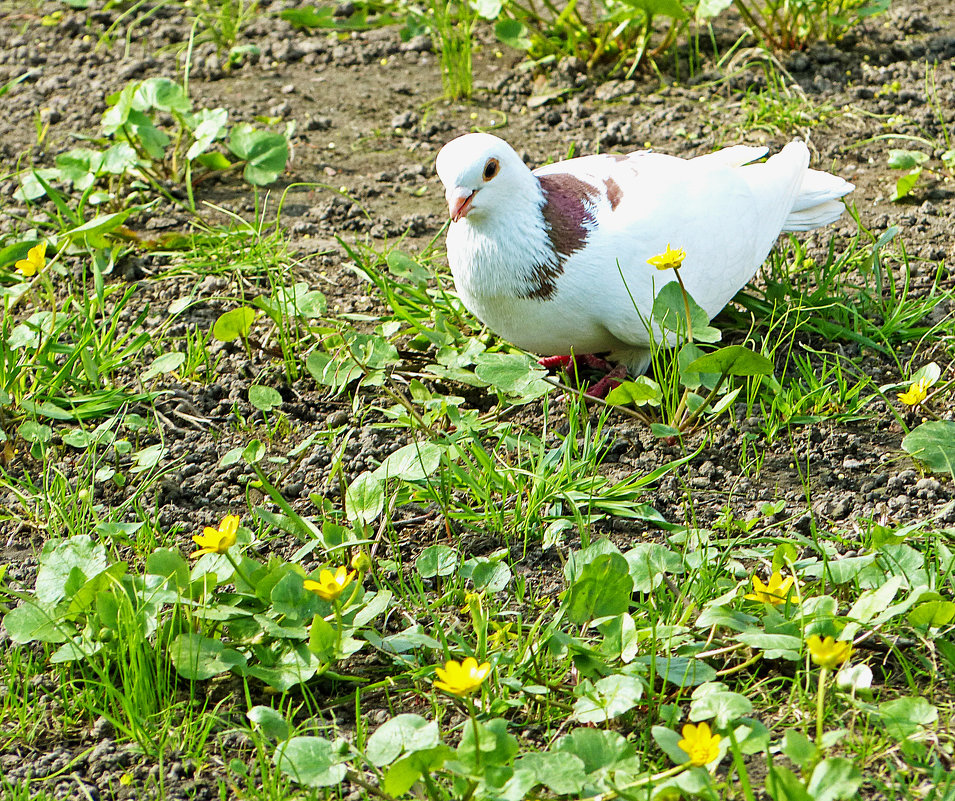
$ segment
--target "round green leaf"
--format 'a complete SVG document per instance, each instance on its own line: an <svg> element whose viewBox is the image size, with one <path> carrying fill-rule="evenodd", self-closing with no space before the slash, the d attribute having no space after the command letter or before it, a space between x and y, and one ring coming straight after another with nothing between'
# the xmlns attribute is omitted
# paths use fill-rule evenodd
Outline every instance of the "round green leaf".
<svg viewBox="0 0 955 801"><path fill-rule="evenodd" d="M164 111L174 111L184 114L190 111L191 105L182 87L170 79L161 77L154 77L143 81L133 97L133 107L139 110L154 108Z"/></svg>
<svg viewBox="0 0 955 801"><path fill-rule="evenodd" d="M503 6L502 0L477 0L473 3L473 7L483 19L489 20L493 20L497 18Z"/></svg>
<svg viewBox="0 0 955 801"><path fill-rule="evenodd" d="M893 169L911 170L919 166L929 159L929 155L923 152L903 149L892 149L889 151L888 166Z"/></svg>
<svg viewBox="0 0 955 801"><path fill-rule="evenodd" d="M499 41L508 46L520 50L529 50L532 44L531 40L527 35L527 29L525 25L516 19L505 18L497 21L495 25L495 34Z"/></svg>
<svg viewBox="0 0 955 801"><path fill-rule="evenodd" d="M185 353L173 351L162 355L153 360L149 368L142 373L141 378L144 381L148 381L162 374L173 372L179 369L185 361Z"/></svg>
<svg viewBox="0 0 955 801"><path fill-rule="evenodd" d="M690 721L696 722L713 719L716 728L723 729L736 719L750 715L753 710L752 702L745 695L720 689L718 684L704 686L694 694L696 696L691 704L689 716Z"/></svg>
<svg viewBox="0 0 955 801"><path fill-rule="evenodd" d="M925 464L934 472L946 472L955 474L955 422L947 420L926 422L913 430L902 441L902 448L912 456Z"/></svg>
<svg viewBox="0 0 955 801"><path fill-rule="evenodd" d="M515 772L526 771L532 774L536 783L542 784L554 793L560 795L579 795L587 780L587 776L582 760L574 754L549 752L540 753L532 752L520 757L515 763L514 768Z"/></svg>
<svg viewBox="0 0 955 801"><path fill-rule="evenodd" d="M537 392L536 384L547 373L528 357L520 354L481 353L476 360L475 373L480 379L506 393L523 394L529 390ZM544 384L544 391L549 391L550 385Z"/></svg>
<svg viewBox="0 0 955 801"><path fill-rule="evenodd" d="M346 775L347 767L342 761L341 747L324 738L308 736L292 737L277 748L273 760L274 764L284 773L299 783L312 787L326 787L340 783Z"/></svg>
<svg viewBox="0 0 955 801"><path fill-rule="evenodd" d="M362 473L347 487L345 500L346 506L346 512L350 520L367 524L375 520L382 511L384 504L384 491L383 482L374 475L366 471Z"/></svg>
<svg viewBox="0 0 955 801"><path fill-rule="evenodd" d="M64 443L72 447L81 449L86 448L94 441L93 435L86 431L81 429L73 429L63 434L63 439Z"/></svg>
<svg viewBox="0 0 955 801"><path fill-rule="evenodd" d="M647 376L641 376L633 381L625 381L611 390L606 397L606 401L610 406L623 405L642 406L648 404L652 406L659 406L662 399L662 393L658 384Z"/></svg>
<svg viewBox="0 0 955 801"><path fill-rule="evenodd" d="M42 604L53 604L75 592L75 584L81 584L107 569L106 548L87 535L76 535L68 539L48 540L44 545L40 557L40 564L35 583L36 600Z"/></svg>
<svg viewBox="0 0 955 801"><path fill-rule="evenodd" d="M388 456L374 472L375 476L382 480L389 478L399 478L409 481L421 480L432 474L439 467L444 449L436 444L429 442L414 442L406 445Z"/></svg>
<svg viewBox="0 0 955 801"><path fill-rule="evenodd" d="M911 625L936 627L946 625L955 619L955 603L943 600L932 600L915 607L908 615L908 619Z"/></svg>
<svg viewBox="0 0 955 801"><path fill-rule="evenodd" d="M633 580L630 575L627 560L617 552L599 556L581 568L579 579L568 589L564 599L564 606L569 620L576 625L582 625L596 618L617 615L627 611L633 590Z"/></svg>
<svg viewBox="0 0 955 801"><path fill-rule="evenodd" d="M707 20L718 16L732 4L733 0L700 0L696 8L695 15L698 20Z"/></svg>
<svg viewBox="0 0 955 801"><path fill-rule="evenodd" d="M283 401L281 394L275 388L259 385L254 385L249 388L248 397L250 404L257 409L264 412L270 412L274 409L282 405Z"/></svg>
<svg viewBox="0 0 955 801"><path fill-rule="evenodd" d="M723 348L692 361L687 367L690 372L723 374L736 376L767 375L772 374L773 368L772 362L764 356L740 345L736 345Z"/></svg>
<svg viewBox="0 0 955 801"><path fill-rule="evenodd" d="M415 561L415 567L421 577L426 578L449 575L455 572L458 562L458 553L450 547L445 545L434 545L425 549Z"/></svg>
<svg viewBox="0 0 955 801"><path fill-rule="evenodd" d="M247 124L233 126L228 144L229 149L237 156L247 162L243 175L248 182L257 185L264 185L273 182L285 168L288 156L288 139L283 135L258 130Z"/></svg>
<svg viewBox="0 0 955 801"><path fill-rule="evenodd" d="M938 709L922 697L914 696L907 696L879 704L878 713L884 724L889 735L898 740L903 740L920 733L927 727L936 723L938 719Z"/></svg>
<svg viewBox="0 0 955 801"><path fill-rule="evenodd" d="M52 430L50 426L45 425L32 421L26 421L19 426L18 431L19 436L27 442L36 443L46 443L50 441L52 436Z"/></svg>
<svg viewBox="0 0 955 801"><path fill-rule="evenodd" d="M285 717L271 707L259 705L252 708L247 714L248 719L269 738L280 741L288 739L289 727Z"/></svg>
<svg viewBox="0 0 955 801"><path fill-rule="evenodd" d="M214 323L212 331L213 337L219 341L225 342L232 341L240 337L247 337L257 313L249 307L241 307L224 313Z"/></svg>
<svg viewBox="0 0 955 801"><path fill-rule="evenodd" d="M194 633L182 633L169 646L169 655L178 672L185 678L195 680L205 680L226 672L237 666L244 665L246 661L245 657L235 650L226 648L223 642Z"/></svg>
<svg viewBox="0 0 955 801"><path fill-rule="evenodd" d="M814 769L807 788L809 794L813 801L837 801L854 797L863 780L863 775L855 766L850 759L843 757L830 757L818 764Z"/></svg>
<svg viewBox="0 0 955 801"><path fill-rule="evenodd" d="M431 748L440 744L441 739L437 723L415 714L400 714L381 725L368 740L365 757L374 765L380 767L390 764L403 754Z"/></svg>
<svg viewBox="0 0 955 801"><path fill-rule="evenodd" d="M621 674L613 674L597 681L593 686L587 689L589 682L580 685L580 697L574 705L573 712L574 718L584 724L602 724L632 709L642 697L644 688L641 680L635 677Z"/></svg>

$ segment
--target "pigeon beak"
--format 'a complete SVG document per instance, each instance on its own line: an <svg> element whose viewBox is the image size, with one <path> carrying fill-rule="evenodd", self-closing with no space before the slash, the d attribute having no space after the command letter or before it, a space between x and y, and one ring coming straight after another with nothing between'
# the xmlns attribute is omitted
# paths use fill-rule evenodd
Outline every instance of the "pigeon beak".
<svg viewBox="0 0 955 801"><path fill-rule="evenodd" d="M478 190L471 190L461 187L456 187L448 192L446 196L449 206L450 217L452 222L457 222L465 217L469 213L474 198Z"/></svg>

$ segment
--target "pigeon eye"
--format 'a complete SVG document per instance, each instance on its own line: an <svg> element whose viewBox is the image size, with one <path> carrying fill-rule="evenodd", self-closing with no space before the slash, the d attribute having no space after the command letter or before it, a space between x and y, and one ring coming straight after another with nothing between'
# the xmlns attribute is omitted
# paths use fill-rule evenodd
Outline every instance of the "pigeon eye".
<svg viewBox="0 0 955 801"><path fill-rule="evenodd" d="M490 158L486 164L483 173L483 180L486 182L495 177L499 170L499 161L495 158Z"/></svg>

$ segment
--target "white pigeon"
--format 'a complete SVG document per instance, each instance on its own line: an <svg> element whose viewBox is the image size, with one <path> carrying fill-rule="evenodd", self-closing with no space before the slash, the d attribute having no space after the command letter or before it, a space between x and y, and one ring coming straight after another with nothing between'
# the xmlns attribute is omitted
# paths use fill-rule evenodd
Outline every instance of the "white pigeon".
<svg viewBox="0 0 955 801"><path fill-rule="evenodd" d="M531 171L504 140L486 133L462 135L445 145L437 156L436 170L445 188L452 222L447 237L448 257L456 288L465 306L493 331L523 349L540 355L605 353L635 374L642 373L649 365L651 333L648 329L654 297L664 284L675 279L673 271L660 271L646 261L672 247L687 252L679 272L690 295L713 318L754 275L782 232L810 230L836 221L845 209L839 199L855 187L846 180L808 167L810 151L802 141L794 141L763 163L768 149L738 145L689 160L648 151L619 155L595 155L558 162ZM664 334L654 329L653 340L663 342Z"/></svg>

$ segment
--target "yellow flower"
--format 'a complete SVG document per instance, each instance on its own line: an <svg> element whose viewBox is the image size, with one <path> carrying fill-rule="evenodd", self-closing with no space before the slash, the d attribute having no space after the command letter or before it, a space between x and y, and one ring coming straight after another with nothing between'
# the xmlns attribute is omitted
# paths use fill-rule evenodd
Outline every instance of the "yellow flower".
<svg viewBox="0 0 955 801"><path fill-rule="evenodd" d="M304 585L305 589L312 591L325 601L331 602L337 600L345 589L351 582L355 575L355 571L350 572L343 566L339 566L334 573L327 569L321 570L318 582L311 580L305 580Z"/></svg>
<svg viewBox="0 0 955 801"><path fill-rule="evenodd" d="M754 592L743 597L747 600L758 601L778 605L786 602L788 596L795 583L794 579L791 575L784 579L778 571L774 571L770 577L768 585L763 583L759 576L753 575L752 579Z"/></svg>
<svg viewBox="0 0 955 801"><path fill-rule="evenodd" d="M647 260L648 263L654 266L659 270L666 270L679 268L682 264L686 257L686 251L683 249L672 250L668 242L665 252L655 256Z"/></svg>
<svg viewBox="0 0 955 801"><path fill-rule="evenodd" d="M689 763L694 766L702 767L707 765L719 756L719 744L721 740L721 736L717 734L712 734L708 723L704 722L697 725L687 724L682 729L683 739L678 742L678 746L689 756Z"/></svg>
<svg viewBox="0 0 955 801"><path fill-rule="evenodd" d="M932 385L926 376L911 384L907 392L897 394L897 398L903 403L909 406L915 406L924 401L927 396L927 389Z"/></svg>
<svg viewBox="0 0 955 801"><path fill-rule="evenodd" d="M208 553L224 554L236 543L236 533L240 519L238 515L227 515L221 522L218 528L205 527L202 534L193 536L194 542L200 546L198 550L192 553L190 557L195 558Z"/></svg>
<svg viewBox="0 0 955 801"><path fill-rule="evenodd" d="M826 636L824 640L817 635L811 635L806 642L813 662L821 667L831 669L843 664L847 661L852 652L851 644L844 641L834 641L833 636Z"/></svg>
<svg viewBox="0 0 955 801"><path fill-rule="evenodd" d="M435 687L453 695L460 696L469 695L478 689L490 672L490 664L486 662L479 665L474 657L468 657L462 662L451 660L447 661L444 668L438 667L434 670L440 681L433 682Z"/></svg>
<svg viewBox="0 0 955 801"><path fill-rule="evenodd" d="M26 259L18 260L15 264L15 269L25 277L31 277L44 268L46 264L45 254L47 245L45 241L41 241L29 250Z"/></svg>

